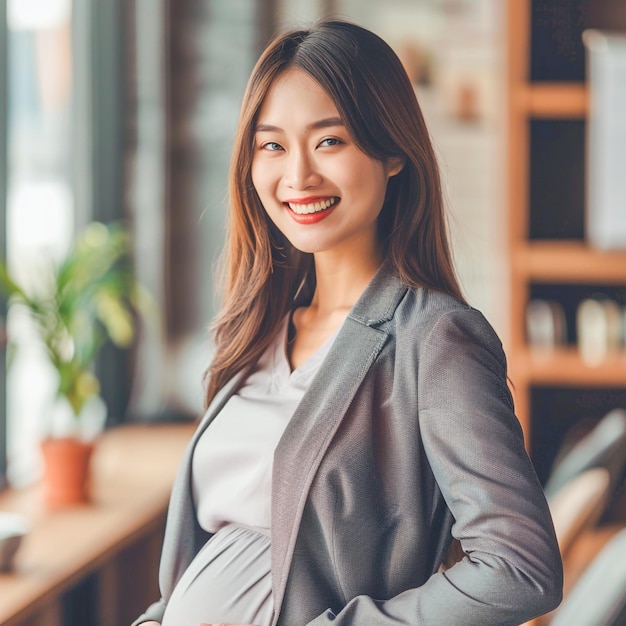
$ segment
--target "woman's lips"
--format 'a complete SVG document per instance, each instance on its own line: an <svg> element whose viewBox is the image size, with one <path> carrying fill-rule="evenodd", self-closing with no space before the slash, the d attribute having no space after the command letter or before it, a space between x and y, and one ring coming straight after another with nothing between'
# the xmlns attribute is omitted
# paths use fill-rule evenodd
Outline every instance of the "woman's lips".
<svg viewBox="0 0 626 626"><path fill-rule="evenodd" d="M326 218L333 210L336 206L339 200L336 196L329 198L308 198L295 201L291 200L284 203L291 218L298 223L303 224L311 224L316 223Z"/></svg>

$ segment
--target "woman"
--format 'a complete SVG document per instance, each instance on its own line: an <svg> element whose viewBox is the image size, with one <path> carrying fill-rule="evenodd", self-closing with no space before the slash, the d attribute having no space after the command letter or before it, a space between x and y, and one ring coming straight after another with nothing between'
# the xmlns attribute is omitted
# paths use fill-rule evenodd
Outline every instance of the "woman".
<svg viewBox="0 0 626 626"><path fill-rule="evenodd" d="M561 562L546 501L525 450L507 384L505 358L497 336L482 315L462 300L448 247L437 163L414 92L400 61L385 42L371 32L342 21L324 21L312 28L282 34L268 47L253 70L243 102L230 175L230 223L223 308L215 324L216 352L209 369L206 413L189 448L172 494L160 572L162 599L135 622L168 626L220 622L286 625L516 625L554 608L561 599ZM461 559L447 568L443 564L454 539L461 543Z"/></svg>

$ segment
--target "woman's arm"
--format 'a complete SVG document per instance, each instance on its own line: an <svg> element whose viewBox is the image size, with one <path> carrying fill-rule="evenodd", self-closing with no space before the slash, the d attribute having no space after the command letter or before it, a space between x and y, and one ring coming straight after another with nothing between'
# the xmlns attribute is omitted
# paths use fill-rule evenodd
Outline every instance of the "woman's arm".
<svg viewBox="0 0 626 626"><path fill-rule="evenodd" d="M480 312L465 309L443 315L433 329L420 354L417 388L420 431L424 448L439 488L455 520L452 530L467 556L444 572L437 572L421 587L408 590L390 599L380 600L364 596L355 597L336 615L329 611L311 622L309 626L368 624L383 626L409 623L417 625L514 626L551 610L560 603L562 590L562 564L547 503L525 448L519 423L513 412L512 399L506 383L506 364L499 340Z"/></svg>

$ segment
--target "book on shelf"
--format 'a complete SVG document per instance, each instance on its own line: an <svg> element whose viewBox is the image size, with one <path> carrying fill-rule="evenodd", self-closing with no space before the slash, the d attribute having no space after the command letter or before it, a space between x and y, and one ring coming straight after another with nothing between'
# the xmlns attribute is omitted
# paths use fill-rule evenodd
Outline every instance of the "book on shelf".
<svg viewBox="0 0 626 626"><path fill-rule="evenodd" d="M587 53L588 77L590 104L587 135L587 153L586 238L592 246L603 249L626 249L626 114L626 33L618 33L589 29L582 34Z"/></svg>

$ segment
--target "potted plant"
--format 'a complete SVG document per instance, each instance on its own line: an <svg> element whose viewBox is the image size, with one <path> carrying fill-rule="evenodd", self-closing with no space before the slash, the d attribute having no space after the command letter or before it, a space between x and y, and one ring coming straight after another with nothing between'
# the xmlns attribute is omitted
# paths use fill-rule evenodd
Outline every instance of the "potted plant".
<svg viewBox="0 0 626 626"><path fill-rule="evenodd" d="M106 411L100 397L100 385L94 370L94 364L99 351L108 339L121 348L129 347L134 339L140 300L140 291L130 264L130 237L120 223L107 224L92 221L77 235L65 257L56 263L51 263L38 277L36 284L27 286L19 281L4 264L0 264L0 290L4 293L9 307L21 307L28 312L57 378L56 398L52 399L42 439L44 466L43 486L46 503L53 507L84 501L88 498L89 467L95 439L94 420L102 425Z"/></svg>

